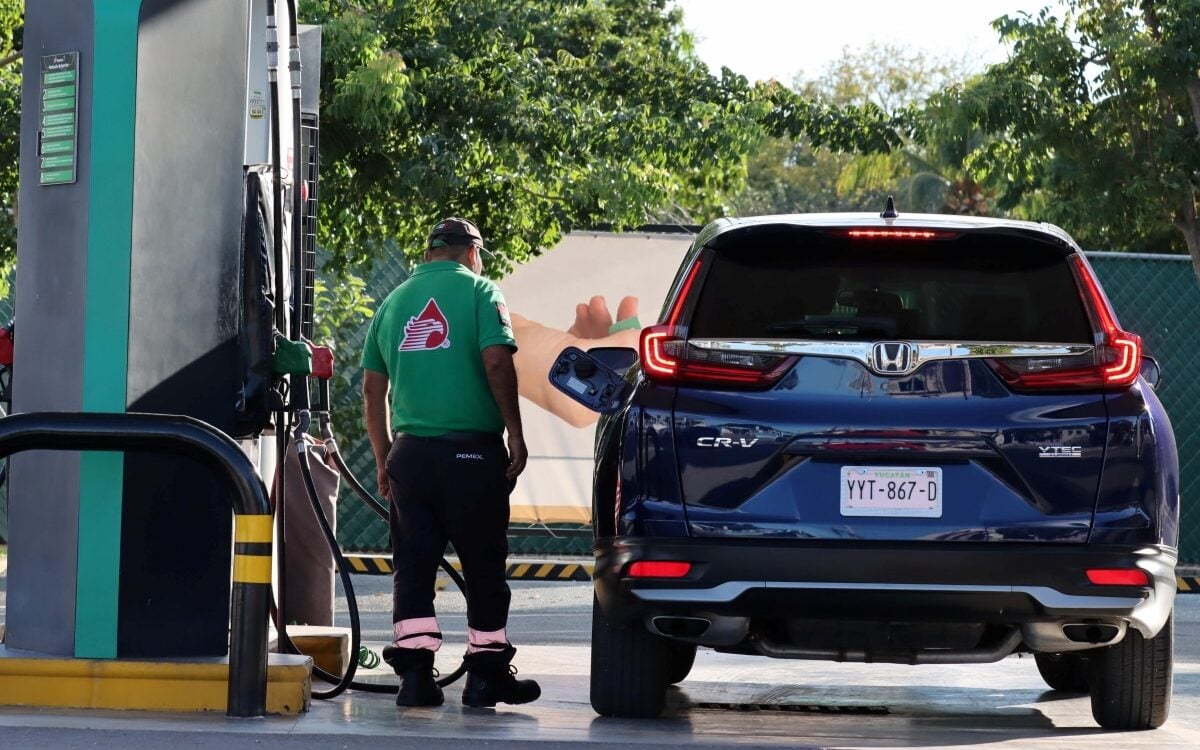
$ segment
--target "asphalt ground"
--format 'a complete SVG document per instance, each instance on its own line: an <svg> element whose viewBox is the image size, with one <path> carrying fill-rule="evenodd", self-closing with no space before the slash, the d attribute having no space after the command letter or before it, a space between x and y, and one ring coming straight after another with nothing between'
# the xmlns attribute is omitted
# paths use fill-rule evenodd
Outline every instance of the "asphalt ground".
<svg viewBox="0 0 1200 750"><path fill-rule="evenodd" d="M307 715L238 721L214 714L172 715L158 713L0 709L0 746L7 748L220 748L448 748L646 747L741 748L955 747L983 745L1005 748L1143 748L1159 750L1200 747L1200 595L1178 596L1174 702L1171 719L1162 729L1146 732L1103 732L1093 724L1087 697L1047 690L1031 658L1010 657L996 664L915 667L770 660L700 651L692 675L669 693L666 715L652 722L598 718L587 704L591 584L570 582L514 582L510 637L519 649L515 665L543 685L543 697L533 704L480 711L461 707L458 683L446 689L446 705L431 709L396 709L390 696L350 692L332 701L315 701ZM390 637L390 580L382 576L354 576L365 641L378 652ZM465 602L452 588L438 594L437 605L446 643L439 655L439 668L453 670L465 647ZM389 680L386 670L363 671L364 679ZM5 579L0 575L0 616L3 620ZM345 600L338 599L339 623L345 619Z"/></svg>

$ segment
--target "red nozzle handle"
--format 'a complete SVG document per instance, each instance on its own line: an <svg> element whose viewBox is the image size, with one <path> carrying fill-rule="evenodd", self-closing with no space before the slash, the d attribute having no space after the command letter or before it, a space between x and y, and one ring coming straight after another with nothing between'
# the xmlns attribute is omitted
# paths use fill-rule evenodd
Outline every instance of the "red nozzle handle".
<svg viewBox="0 0 1200 750"><path fill-rule="evenodd" d="M14 351L13 332L11 326L0 327L0 365L12 367L14 360Z"/></svg>
<svg viewBox="0 0 1200 750"><path fill-rule="evenodd" d="M315 346L311 346L312 352L312 377L319 379L328 380L333 377L334 369L334 355L332 349L326 346Z"/></svg>

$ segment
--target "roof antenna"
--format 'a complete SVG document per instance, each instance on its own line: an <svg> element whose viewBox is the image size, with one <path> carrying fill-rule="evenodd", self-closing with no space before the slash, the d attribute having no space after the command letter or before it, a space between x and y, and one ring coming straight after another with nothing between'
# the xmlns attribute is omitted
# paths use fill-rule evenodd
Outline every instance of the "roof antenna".
<svg viewBox="0 0 1200 750"><path fill-rule="evenodd" d="M880 215L881 218L886 219L893 219L898 218L899 215L895 208L893 196L889 195L887 198L886 206L884 210Z"/></svg>

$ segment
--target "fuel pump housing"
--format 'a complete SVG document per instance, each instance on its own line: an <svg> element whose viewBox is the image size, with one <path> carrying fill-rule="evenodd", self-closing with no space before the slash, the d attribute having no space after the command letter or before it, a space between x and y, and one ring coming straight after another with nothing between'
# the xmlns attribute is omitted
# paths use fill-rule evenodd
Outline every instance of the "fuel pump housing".
<svg viewBox="0 0 1200 750"><path fill-rule="evenodd" d="M282 0L277 12L283 49L278 102L271 96L265 68L267 0L40 0L26 4L18 265L16 277L16 317L22 330L15 347L13 411L145 412L190 415L233 435L252 433L263 424L245 421L250 364L247 353L274 333L249 324L257 305L287 305L289 294L275 294L275 274L289 275L246 241L268 242L273 231L289 236L292 177L310 154L293 141L285 49L293 30ZM81 658L219 656L228 650L232 528L228 490L208 468L186 458L149 454L44 452L13 457L10 480L7 648ZM281 133L285 195L283 225L262 227L247 192L249 165L266 163L275 132ZM270 127L277 103L279 130Z"/></svg>

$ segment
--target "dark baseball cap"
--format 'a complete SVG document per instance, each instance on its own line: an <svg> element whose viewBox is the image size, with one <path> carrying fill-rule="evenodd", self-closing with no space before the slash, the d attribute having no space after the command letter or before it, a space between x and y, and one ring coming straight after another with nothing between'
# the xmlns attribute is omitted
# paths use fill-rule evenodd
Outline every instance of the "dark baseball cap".
<svg viewBox="0 0 1200 750"><path fill-rule="evenodd" d="M432 249L449 246L474 244L479 247L480 251L488 257L492 257L491 253L484 247L482 235L474 223L465 219L454 217L448 217L439 221L430 232L428 240L428 248Z"/></svg>

